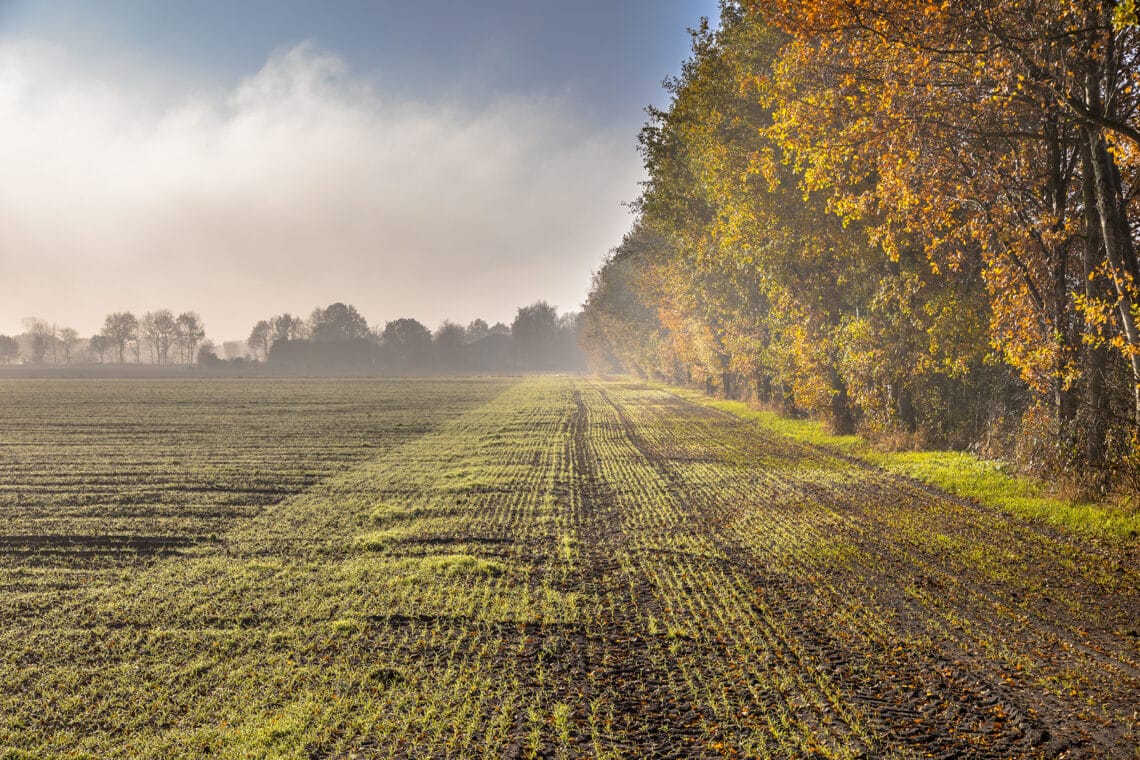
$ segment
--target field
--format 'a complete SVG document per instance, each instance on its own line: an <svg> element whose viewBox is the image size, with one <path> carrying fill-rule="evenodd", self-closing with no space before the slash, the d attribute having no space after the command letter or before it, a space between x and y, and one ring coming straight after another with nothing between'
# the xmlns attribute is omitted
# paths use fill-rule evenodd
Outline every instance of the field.
<svg viewBox="0 0 1140 760"><path fill-rule="evenodd" d="M643 385L546 378L451 380L8 381L0 390L0 757L835 757L1136 757L1140 739L1140 556L1136 541L1096 540L959 499L847 457L777 436L746 420Z"/></svg>

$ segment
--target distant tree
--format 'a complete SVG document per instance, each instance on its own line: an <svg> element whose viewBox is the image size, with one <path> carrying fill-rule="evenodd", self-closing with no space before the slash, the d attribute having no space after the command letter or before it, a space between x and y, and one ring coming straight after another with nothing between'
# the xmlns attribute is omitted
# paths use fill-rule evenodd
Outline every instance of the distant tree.
<svg viewBox="0 0 1140 760"><path fill-rule="evenodd" d="M97 360L100 364L104 363L106 354L109 351L113 348L112 341L103 334L95 334L88 340L87 352L91 360Z"/></svg>
<svg viewBox="0 0 1140 760"><path fill-rule="evenodd" d="M125 352L128 345L132 343L136 350L136 361L137 359L138 329L138 319L129 311L109 314L105 320L104 326L100 334L106 338L118 350L119 364L125 363Z"/></svg>
<svg viewBox="0 0 1140 760"><path fill-rule="evenodd" d="M4 335L0 335L0 364L8 365L13 363L19 358L19 344L15 338Z"/></svg>
<svg viewBox="0 0 1140 760"><path fill-rule="evenodd" d="M197 364L201 367L212 368L220 366L223 362L218 356L216 347L212 341L206 340L199 346L196 355Z"/></svg>
<svg viewBox="0 0 1140 760"><path fill-rule="evenodd" d="M509 336L511 333L511 327L502 322L497 322L490 327L490 335L496 335Z"/></svg>
<svg viewBox="0 0 1140 760"><path fill-rule="evenodd" d="M386 356L396 365L405 368L423 367L431 353L432 335L428 328L416 320L407 317L387 322L381 336L381 342Z"/></svg>
<svg viewBox="0 0 1140 760"><path fill-rule="evenodd" d="M263 361L268 359L270 349L272 345L272 335L273 329L268 320L259 320L253 327L249 336L246 342L248 346L254 353L256 357Z"/></svg>
<svg viewBox="0 0 1140 760"><path fill-rule="evenodd" d="M466 341L470 343L480 340L491 334L491 329L486 321L480 318L477 318L469 323L466 329Z"/></svg>
<svg viewBox="0 0 1140 760"><path fill-rule="evenodd" d="M176 340L179 346L182 362L192 364L195 358L197 346L205 336L204 325L200 316L195 312L182 312L175 321L176 331Z"/></svg>
<svg viewBox="0 0 1140 760"><path fill-rule="evenodd" d="M559 327L556 309L542 300L529 306L519 308L511 328L512 341L515 358L520 367L536 369L549 369L554 366L559 338Z"/></svg>
<svg viewBox="0 0 1140 760"><path fill-rule="evenodd" d="M299 317L294 316L288 313L284 313L273 317L270 321L272 328L271 341L275 342L281 340L294 340L306 338L306 327L304 321Z"/></svg>
<svg viewBox="0 0 1140 760"><path fill-rule="evenodd" d="M28 341L29 355L30 362L34 364L44 364L47 354L55 339L54 328L45 321L34 317L28 317L23 320L25 335Z"/></svg>
<svg viewBox="0 0 1140 760"><path fill-rule="evenodd" d="M166 308L146 313L140 323L140 329L142 334L147 340L153 351L152 358L155 362L164 366L168 364L169 349L174 343L177 333L177 322L172 312Z"/></svg>
<svg viewBox="0 0 1140 760"><path fill-rule="evenodd" d="M59 329L56 333L57 342L63 353L63 361L65 364L70 363L72 349L79 341L79 337L78 332L74 329L69 327L65 327Z"/></svg>
<svg viewBox="0 0 1140 760"><path fill-rule="evenodd" d="M323 309L316 309L310 319L311 339L315 341L337 341L370 338L370 332L367 322L354 306L336 302Z"/></svg>
<svg viewBox="0 0 1140 760"><path fill-rule="evenodd" d="M586 368L586 358L580 344L580 338L584 325L583 312L567 312L559 317L558 322L559 337L557 347L557 361L560 368L581 370Z"/></svg>
<svg viewBox="0 0 1140 760"><path fill-rule="evenodd" d="M436 358L441 368L455 370L461 368L464 364L464 348L466 343L467 331L460 325L450 321L444 321L436 331L433 340L433 345Z"/></svg>

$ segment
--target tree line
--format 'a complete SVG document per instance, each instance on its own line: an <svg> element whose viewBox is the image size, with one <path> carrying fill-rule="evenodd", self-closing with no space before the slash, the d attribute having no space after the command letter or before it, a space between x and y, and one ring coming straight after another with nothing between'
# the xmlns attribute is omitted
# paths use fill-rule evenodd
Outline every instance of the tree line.
<svg viewBox="0 0 1140 760"><path fill-rule="evenodd" d="M434 332L414 318L400 318L386 322L383 327L372 328L354 306L338 303L314 310L306 320L288 313L261 320L254 324L246 343L256 360L284 369L317 369L324 367L374 368L399 373L432 372L581 370L586 365L578 345L578 313L559 314L555 308L541 301L518 309L511 325L476 319L464 326L446 319Z"/></svg>
<svg viewBox="0 0 1140 760"><path fill-rule="evenodd" d="M593 366L704 386L727 397L750 396L788 411L821 417L838 433L861 432L906 445L971 447L1046 471L1072 474L1094 489L1140 484L1140 268L1137 263L1137 173L1140 168L1140 37L1134 3L1012 1L1000 3L857 0L747 0L722 3L720 23L693 30L692 55L668 86L669 108L652 110L638 140L648 174L631 230L596 273L583 315L583 341Z"/></svg>
<svg viewBox="0 0 1140 760"><path fill-rule="evenodd" d="M201 317L195 312L186 312L176 315L166 308L144 313L141 318L128 311L108 314L99 332L84 340L74 328L58 325L36 317L24 319L25 332L17 336L0 335L0 364L62 365L113 362L168 366L172 364L187 366L193 364L205 336L205 329Z"/></svg>
<svg viewBox="0 0 1140 760"><path fill-rule="evenodd" d="M559 314L555 308L541 301L519 308L511 325L475 319L466 326L445 320L434 332L415 319L400 318L373 329L355 307L340 302L314 309L306 320L285 312L255 323L246 341L228 341L219 346L207 338L204 324L197 312L174 313L164 308L138 316L128 311L107 314L101 331L83 340L76 330L33 317L24 320L25 332L15 337L0 335L0 364L59 365L105 364L198 367L215 370L252 367L311 372L350 369L379 372L570 371L584 369L584 359L578 347L579 314Z"/></svg>

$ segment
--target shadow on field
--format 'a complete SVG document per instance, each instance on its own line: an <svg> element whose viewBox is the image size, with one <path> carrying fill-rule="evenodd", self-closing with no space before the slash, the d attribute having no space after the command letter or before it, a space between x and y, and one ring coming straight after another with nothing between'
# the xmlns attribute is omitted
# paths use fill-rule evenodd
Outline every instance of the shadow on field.
<svg viewBox="0 0 1140 760"><path fill-rule="evenodd" d="M162 553L176 553L180 549L211 541L202 537L117 535L50 535L12 535L0 536L0 551L8 556L69 558L84 558L127 553L138 556L150 556Z"/></svg>

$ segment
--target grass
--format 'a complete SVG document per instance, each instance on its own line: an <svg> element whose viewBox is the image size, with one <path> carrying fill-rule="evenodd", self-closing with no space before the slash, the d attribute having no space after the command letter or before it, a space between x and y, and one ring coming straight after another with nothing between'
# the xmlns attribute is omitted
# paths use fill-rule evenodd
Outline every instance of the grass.
<svg viewBox="0 0 1140 760"><path fill-rule="evenodd" d="M504 574L506 567L502 562L465 554L446 554L426 557L405 559L394 566L394 570L408 572L421 582L430 582L434 576L483 575L495 576Z"/></svg>
<svg viewBox="0 0 1140 760"><path fill-rule="evenodd" d="M1051 494L1048 485L1030 477L1011 473L1003 463L980 458L967 452L944 451L886 452L875 449L869 442L857 435L838 436L830 434L821 423L812 420L790 419L770 411L754 409L744 402L710 399L694 391L669 389L683 397L757 423L765 429L782 436L861 459L892 473L914 479L948 492L1012 514L1044 522L1054 526L1088 535L1116 539L1135 539L1140 533L1140 512L1125 506L1063 498Z"/></svg>
<svg viewBox="0 0 1140 760"><path fill-rule="evenodd" d="M405 507L400 505L380 504L374 508L370 514L370 519L374 522L381 524L417 518L426 514L427 510L421 507Z"/></svg>

